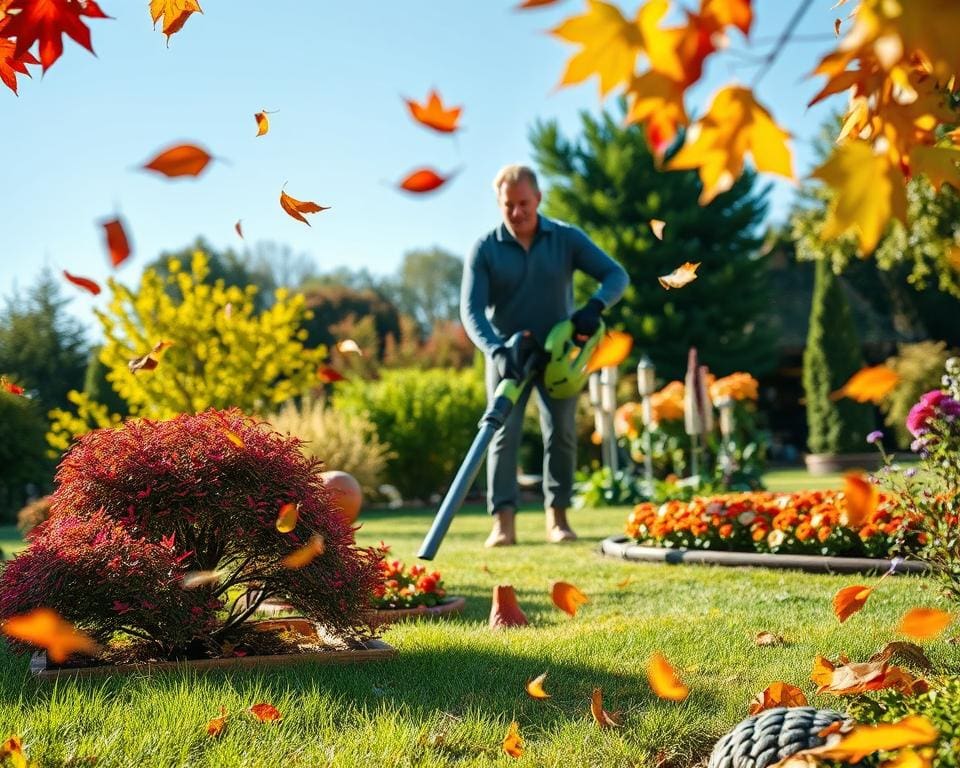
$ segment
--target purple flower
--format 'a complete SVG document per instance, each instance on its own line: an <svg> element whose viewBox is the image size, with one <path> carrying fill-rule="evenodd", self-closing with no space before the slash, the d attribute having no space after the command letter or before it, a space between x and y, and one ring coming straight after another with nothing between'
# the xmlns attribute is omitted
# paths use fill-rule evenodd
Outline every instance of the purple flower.
<svg viewBox="0 0 960 768"><path fill-rule="evenodd" d="M913 467L907 469L903 474L907 477L914 477L917 473L917 469Z"/></svg>
<svg viewBox="0 0 960 768"><path fill-rule="evenodd" d="M915 437L919 437L929 431L929 422L936 418L956 417L960 415L960 403L941 390L933 390L924 394L916 404L911 408L906 421L907 428Z"/></svg>
<svg viewBox="0 0 960 768"><path fill-rule="evenodd" d="M883 439L883 432L879 430L875 430L866 435L866 442L871 445L876 443Z"/></svg>

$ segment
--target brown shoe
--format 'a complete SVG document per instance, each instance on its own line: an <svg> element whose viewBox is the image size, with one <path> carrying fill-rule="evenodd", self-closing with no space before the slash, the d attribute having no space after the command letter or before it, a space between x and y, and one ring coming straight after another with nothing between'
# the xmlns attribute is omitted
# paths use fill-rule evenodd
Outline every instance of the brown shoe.
<svg viewBox="0 0 960 768"><path fill-rule="evenodd" d="M515 510L511 507L503 507L493 515L493 528L486 540L484 546L488 548L515 545L516 541L515 520Z"/></svg>
<svg viewBox="0 0 960 768"><path fill-rule="evenodd" d="M570 527L567 521L566 512L566 508L557 508L551 507L546 509L546 538L549 543L560 543L577 540L576 534Z"/></svg>

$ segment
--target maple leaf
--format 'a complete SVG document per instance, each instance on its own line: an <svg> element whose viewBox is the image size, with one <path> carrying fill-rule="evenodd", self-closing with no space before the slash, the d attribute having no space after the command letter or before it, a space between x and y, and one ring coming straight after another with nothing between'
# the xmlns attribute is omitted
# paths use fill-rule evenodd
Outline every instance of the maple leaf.
<svg viewBox="0 0 960 768"><path fill-rule="evenodd" d="M3 29L4 38L17 38L13 58L22 60L23 56L39 40L40 61L44 72L62 55L64 33L93 53L90 30L81 20L82 16L93 18L109 18L93 0L12 0L8 6Z"/></svg>
<svg viewBox="0 0 960 768"><path fill-rule="evenodd" d="M688 140L667 166L672 169L697 169L704 186L699 201L704 206L718 194L729 189L742 173L745 155L749 152L757 169L793 178L792 161L786 142L789 134L778 126L764 107L758 103L749 89L730 85L716 95L704 117L691 128Z"/></svg>
<svg viewBox="0 0 960 768"><path fill-rule="evenodd" d="M954 146L931 146L919 145L912 148L909 154L911 173L924 173L939 194L943 182L951 184L956 191L960 191L960 168L957 164L960 160L960 147Z"/></svg>
<svg viewBox="0 0 960 768"><path fill-rule="evenodd" d="M858 139L850 141L834 149L827 161L813 172L812 176L825 182L835 190L820 236L826 242L851 230L856 234L861 251L867 253L874 251L886 226L892 217L906 223L906 191L904 177L887 154L877 154L869 143Z"/></svg>
<svg viewBox="0 0 960 768"><path fill-rule="evenodd" d="M439 93L434 89L429 94L426 103L422 104L409 99L404 99L412 116L420 124L442 133L453 133L459 128L458 123L462 111L462 107L452 107L448 109L444 107Z"/></svg>
<svg viewBox="0 0 960 768"><path fill-rule="evenodd" d="M651 70L631 80L627 89L628 107L625 119L627 124L640 123L644 124L649 144L656 154L661 156L676 137L679 126L689 125L689 120L684 105L684 85L659 71Z"/></svg>
<svg viewBox="0 0 960 768"><path fill-rule="evenodd" d="M41 62L28 51L18 58L15 54L15 41L0 37L0 80L15 93L17 93L17 73L32 77L25 66L29 64L38 64Z"/></svg>
<svg viewBox="0 0 960 768"><path fill-rule="evenodd" d="M749 33L752 20L751 0L703 0L701 7L701 15L712 20L718 27L735 26L745 35Z"/></svg>
<svg viewBox="0 0 960 768"><path fill-rule="evenodd" d="M168 44L171 36L180 31L186 22L193 13L203 13L198 0L150 0L150 11L154 26L163 17L162 33L166 35Z"/></svg>
<svg viewBox="0 0 960 768"><path fill-rule="evenodd" d="M308 213L316 213L321 212L330 208L329 206L322 206L314 202L298 200L286 194L285 191L281 190L280 200L280 204L283 210L292 217L310 226L310 222L301 214Z"/></svg>
<svg viewBox="0 0 960 768"><path fill-rule="evenodd" d="M760 712L777 707L799 707L808 705L808 699L800 688L781 681L777 681L755 696L750 705L748 711L748 715L754 715Z"/></svg>
<svg viewBox="0 0 960 768"><path fill-rule="evenodd" d="M636 59L642 47L642 37L639 25L626 19L617 7L601 0L587 0L588 9L584 14L567 19L552 31L554 35L566 41L582 46L582 50L575 54L568 62L558 86L577 84L594 75L599 77L600 96L604 96L620 84L628 82L633 75Z"/></svg>

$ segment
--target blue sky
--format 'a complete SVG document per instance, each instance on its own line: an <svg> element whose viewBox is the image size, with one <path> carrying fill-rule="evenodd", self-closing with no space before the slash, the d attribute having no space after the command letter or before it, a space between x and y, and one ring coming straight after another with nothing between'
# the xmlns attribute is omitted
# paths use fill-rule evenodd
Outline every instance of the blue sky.
<svg viewBox="0 0 960 768"><path fill-rule="evenodd" d="M581 12L583 1L567 0L554 8L514 12L515 0L272 0L203 0L204 15L194 15L168 45L151 24L145 0L99 0L113 20L90 20L96 57L67 39L63 56L43 78L21 79L20 96L0 88L0 122L5 144L0 225L0 296L30 285L44 264L103 281L112 273L131 285L159 251L181 248L201 235L216 246L248 247L269 240L311 257L321 272L342 266L392 273L408 249L437 244L463 257L477 237L499 220L489 181L503 163L530 161L528 132L535 119L557 119L568 136L578 131L578 111L601 109L596 81L559 91L554 87L573 48L545 32L566 16ZM809 141L826 115L843 104L843 98L809 110L805 106L820 83L803 77L832 43L824 40L790 45L760 83L757 95L795 136L792 144L799 173L811 170ZM158 150L181 139L201 143L219 158L199 179L166 180L137 169ZM408 117L402 95L422 100L434 86L448 102L463 105L463 130L451 138L419 127ZM702 107L714 90L731 81L749 84L755 71L740 55L725 53L710 64L704 81L690 92L690 105ZM765 53L798 4L781 0L755 0L754 52ZM117 214L125 218L135 255L119 269L109 269L99 221ZM421 164L460 174L435 194L411 198L392 185ZM277 199L284 182L289 195L331 206L306 226L283 214ZM802 35L832 35L834 0L816 0L797 31ZM74 312L89 320L89 307L106 304L105 293L95 300L66 283ZM794 190L789 183L775 183L772 216L782 219ZM255 139L254 111L273 110L269 135ZM232 227L241 218L246 240L241 242ZM746 43L734 32L733 46L742 51ZM638 2L619 2L631 14Z"/></svg>

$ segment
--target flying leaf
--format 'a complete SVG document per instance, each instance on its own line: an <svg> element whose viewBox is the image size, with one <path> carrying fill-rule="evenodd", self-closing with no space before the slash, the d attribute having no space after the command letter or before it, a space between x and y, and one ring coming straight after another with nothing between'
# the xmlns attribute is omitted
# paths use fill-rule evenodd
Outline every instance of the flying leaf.
<svg viewBox="0 0 960 768"><path fill-rule="evenodd" d="M63 619L54 611L48 608L40 607L23 614L11 617L0 624L0 630L9 637L19 641L46 649L49 659L56 664L64 662L75 652L93 656L100 652L100 647L92 638Z"/></svg>
<svg viewBox="0 0 960 768"><path fill-rule="evenodd" d="M834 21L834 32L835 36L839 37L842 24L842 19L836 18Z"/></svg>
<svg viewBox="0 0 960 768"><path fill-rule="evenodd" d="M185 176L198 177L213 158L205 149L193 144L181 144L172 146L162 151L142 167L145 169L150 170L170 178Z"/></svg>
<svg viewBox="0 0 960 768"><path fill-rule="evenodd" d="M307 566L317 557L325 552L325 541L323 536L319 534L314 534L305 544L293 552L285 556L281 561L282 567L292 570L298 570Z"/></svg>
<svg viewBox="0 0 960 768"><path fill-rule="evenodd" d="M345 381L346 377L341 374L333 368L329 366L321 366L317 371L317 378L324 383L334 383L340 381Z"/></svg>
<svg viewBox="0 0 960 768"><path fill-rule="evenodd" d="M248 711L260 722L273 722L280 721L282 717L281 713L272 704L266 703L259 703L250 707Z"/></svg>
<svg viewBox="0 0 960 768"><path fill-rule="evenodd" d="M555 606L571 616L575 616L579 607L589 601L588 597L576 587L569 583L560 581L553 584L552 589L552 599Z"/></svg>
<svg viewBox="0 0 960 768"><path fill-rule="evenodd" d="M751 0L702 0L701 15L709 19L719 27L736 26L745 36L749 33L752 20Z"/></svg>
<svg viewBox="0 0 960 768"><path fill-rule="evenodd" d="M445 108L439 94L435 89L430 91L426 103L422 104L410 99L404 99L413 118L421 124L432 129L442 133L451 133L457 130L462 108L458 107Z"/></svg>
<svg viewBox="0 0 960 768"><path fill-rule="evenodd" d="M845 622L849 617L858 612L863 608L873 588L861 585L853 585L841 589L836 593L833 599L833 609L837 617L841 623Z"/></svg>
<svg viewBox="0 0 960 768"><path fill-rule="evenodd" d="M338 342L336 346L341 353L354 353L362 356L363 352L355 340L351 339L345 339Z"/></svg>
<svg viewBox="0 0 960 768"><path fill-rule="evenodd" d="M631 80L626 93L629 105L625 120L627 124L644 123L648 142L657 156L661 157L677 136L679 126L685 126L690 122L684 106L684 84L657 70L650 70Z"/></svg>
<svg viewBox="0 0 960 768"><path fill-rule="evenodd" d="M280 204L283 210L293 218L298 220L310 226L310 222L301 214L308 213L317 213L329 209L329 206L321 206L314 202L298 200L286 194L285 191L281 190L280 200Z"/></svg>
<svg viewBox="0 0 960 768"><path fill-rule="evenodd" d="M546 672L529 681L526 685L526 693L532 698L541 700L551 698L550 694L546 693L543 686L547 674Z"/></svg>
<svg viewBox="0 0 960 768"><path fill-rule="evenodd" d="M519 732L519 724L514 720L510 725L507 734L502 743L502 750L511 757L518 758L522 756L524 749L524 744Z"/></svg>
<svg viewBox="0 0 960 768"><path fill-rule="evenodd" d="M269 130L269 122L267 115L271 113L266 110L263 110L254 114L254 115L258 130L256 135L257 137L265 135Z"/></svg>
<svg viewBox="0 0 960 768"><path fill-rule="evenodd" d="M10 381L3 375L0 379L0 385L4 390L13 395L22 396L25 392L24 388Z"/></svg>
<svg viewBox="0 0 960 768"><path fill-rule="evenodd" d="M603 709L602 692L600 688L594 688L591 697L591 713L596 723L602 728L614 728L621 727L622 725L619 719L619 713L612 714Z"/></svg>
<svg viewBox="0 0 960 768"><path fill-rule="evenodd" d="M162 33L166 35L168 44L170 37L180 31L186 22L193 13L203 13L197 0L151 0L150 5L151 16L155 27L160 18L163 16Z"/></svg>
<svg viewBox="0 0 960 768"><path fill-rule="evenodd" d="M428 193L437 189L449 181L455 176L455 172L451 172L448 176L444 176L429 168L420 168L410 173L402 180L398 183L398 187L402 190L416 194Z"/></svg>
<svg viewBox="0 0 960 768"><path fill-rule="evenodd" d="M781 681L777 681L755 696L748 709L748 714L752 716L766 710L778 707L798 707L807 706L808 702L807 698L800 688Z"/></svg>
<svg viewBox="0 0 960 768"><path fill-rule="evenodd" d="M277 516L275 525L277 530L282 533L288 533L294 530L298 521L299 513L299 503L288 502L281 506Z"/></svg>
<svg viewBox="0 0 960 768"><path fill-rule="evenodd" d="M193 571L185 573L181 580L181 587L184 589L194 589L202 586L206 586L219 583L225 574L222 570L204 570L202 571Z"/></svg>
<svg viewBox="0 0 960 768"><path fill-rule="evenodd" d="M808 756L821 760L835 760L850 764L859 763L862 759L879 751L892 751L917 746L923 746L935 742L939 736L937 729L926 717L919 715L910 715L895 723L882 723L875 725L856 724L849 733L836 742L799 751L791 757L799 759Z"/></svg>
<svg viewBox="0 0 960 768"><path fill-rule="evenodd" d="M664 289L676 288L680 288L688 284L697 278L696 271L700 265L700 261L696 263L686 262L668 275L658 277L658 281Z"/></svg>
<svg viewBox="0 0 960 768"><path fill-rule="evenodd" d="M556 3L561 0L523 0L523 2L515 7L515 10L521 10L538 7L542 7Z"/></svg>
<svg viewBox="0 0 960 768"><path fill-rule="evenodd" d="M791 154L786 144L789 134L778 126L764 107L758 103L750 89L729 85L716 95L707 112L691 129L686 143L667 165L671 169L697 169L704 187L699 198L701 205L707 205L717 194L729 190L742 173L746 154L751 153L756 169L793 178Z"/></svg>
<svg viewBox="0 0 960 768"><path fill-rule="evenodd" d="M892 217L906 223L907 205L905 181L900 169L887 154L877 154L870 143L856 138L835 148L825 163L815 170L811 175L826 182L835 192L819 237L826 242L851 231L856 235L860 249L865 254L873 251Z"/></svg>
<svg viewBox="0 0 960 768"><path fill-rule="evenodd" d="M665 221L657 219L651 219L648 223L652 233L659 240L663 241L663 234L666 223Z"/></svg>
<svg viewBox="0 0 960 768"><path fill-rule="evenodd" d="M876 486L869 482L868 478L858 473L847 473L844 479L844 497L846 508L845 513L841 514L841 523L851 528L858 529L868 522L877 509L879 502L879 492Z"/></svg>
<svg viewBox="0 0 960 768"><path fill-rule="evenodd" d="M234 226L234 228L240 238L243 239L244 237L241 224L242 219L237 221Z"/></svg>
<svg viewBox="0 0 960 768"><path fill-rule="evenodd" d="M938 636L953 622L954 616L941 610L926 608L912 608L902 618L898 628L899 633L921 640L928 640Z"/></svg>
<svg viewBox="0 0 960 768"><path fill-rule="evenodd" d="M148 371L156 369L159 363L159 355L174 342L162 340L155 345L149 353L141 357L132 359L128 361L128 369L134 374L139 371Z"/></svg>
<svg viewBox="0 0 960 768"><path fill-rule="evenodd" d="M80 18L109 18L94 0L87 0L82 3L71 0L13 0L7 6L3 34L4 38L17 38L12 58L22 61L25 54L39 41L40 62L44 72L61 56L63 49L63 33L93 53L90 31Z"/></svg>
<svg viewBox="0 0 960 768"><path fill-rule="evenodd" d="M20 57L15 55L16 44L14 40L0 36L0 81L16 94L18 86L16 77L18 73L31 77L25 65L30 64L40 64L39 60L28 51L24 52Z"/></svg>
<svg viewBox="0 0 960 768"><path fill-rule="evenodd" d="M672 701L682 701L687 698L689 691L688 687L680 681L675 671L663 654L655 651L649 662L647 671L649 684L656 695L660 698Z"/></svg>
<svg viewBox="0 0 960 768"><path fill-rule="evenodd" d="M830 395L831 400L835 400L846 397L861 403L871 402L879 405L900 381L899 375L892 369L884 365L878 365L863 368L856 372L851 377L841 388Z"/></svg>
<svg viewBox="0 0 960 768"><path fill-rule="evenodd" d="M221 706L220 709L220 716L212 719L209 721L206 727L206 731L209 736L216 738L222 735L225 729L228 714L226 708Z"/></svg>
<svg viewBox="0 0 960 768"><path fill-rule="evenodd" d="M127 259L131 254L131 250L127 236L122 222L118 218L101 223L105 231L107 249L109 254L112 266L117 267Z"/></svg>
<svg viewBox="0 0 960 768"><path fill-rule="evenodd" d="M94 281L88 278L74 275L65 270L62 271L68 281L88 291L95 296L101 292L100 286Z"/></svg>
<svg viewBox="0 0 960 768"><path fill-rule="evenodd" d="M632 348L633 339L630 334L620 331L609 331L603 337L588 361L587 370L593 372L605 367L615 367L620 365L628 356Z"/></svg>
<svg viewBox="0 0 960 768"><path fill-rule="evenodd" d="M570 85L582 82L594 75L599 77L600 93L602 97L621 84L627 82L633 77L636 60L643 44L640 28L637 23L626 20L617 7L602 0L587 0L587 10L584 14L567 19L552 31L555 36L583 48L568 61L558 86Z"/></svg>

